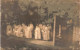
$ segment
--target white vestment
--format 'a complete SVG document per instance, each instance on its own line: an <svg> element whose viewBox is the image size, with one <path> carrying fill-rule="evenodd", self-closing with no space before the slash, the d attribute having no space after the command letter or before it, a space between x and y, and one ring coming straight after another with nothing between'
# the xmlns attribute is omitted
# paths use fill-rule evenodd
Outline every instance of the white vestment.
<svg viewBox="0 0 80 50"><path fill-rule="evenodd" d="M24 34L25 38L28 38L29 34L28 36L28 29L27 28L29 27L25 26L24 27Z"/></svg>
<svg viewBox="0 0 80 50"><path fill-rule="evenodd" d="M41 39L41 35L40 28L37 26L35 30L35 39Z"/></svg>
<svg viewBox="0 0 80 50"><path fill-rule="evenodd" d="M7 36L13 35L12 34L12 29L11 25L8 25L7 28L6 33L7 31Z"/></svg>
<svg viewBox="0 0 80 50"><path fill-rule="evenodd" d="M42 29L43 40L50 40L50 34L49 36L50 32L48 28L49 27L44 27L43 31Z"/></svg>
<svg viewBox="0 0 80 50"><path fill-rule="evenodd" d="M14 33L15 34L13 35L18 37L18 26L14 26L13 31Z"/></svg>
<svg viewBox="0 0 80 50"><path fill-rule="evenodd" d="M19 24L18 29L18 37L23 37L22 25L21 27Z"/></svg>
<svg viewBox="0 0 80 50"><path fill-rule="evenodd" d="M32 37L33 25L29 25L31 26L27 26L25 29L25 37L28 38L32 38Z"/></svg>

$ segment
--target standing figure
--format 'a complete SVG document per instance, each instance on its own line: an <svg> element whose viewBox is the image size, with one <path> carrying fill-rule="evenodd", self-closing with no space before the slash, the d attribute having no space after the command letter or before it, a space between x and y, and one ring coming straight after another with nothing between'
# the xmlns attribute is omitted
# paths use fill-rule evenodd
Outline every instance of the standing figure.
<svg viewBox="0 0 80 50"><path fill-rule="evenodd" d="M48 31L48 35L49 33L48 37L50 41L52 37L50 36L53 35L51 31L52 31L51 28L52 30L50 23L48 26L47 24Z"/></svg>
<svg viewBox="0 0 80 50"><path fill-rule="evenodd" d="M42 31L42 35L44 41L45 39L45 33L44 35L45 29L45 25L43 25L42 28L41 33Z"/></svg>
<svg viewBox="0 0 80 50"><path fill-rule="evenodd" d="M26 38L32 38L32 34L33 28L33 24L28 25L30 26L25 27L26 29L25 30L25 34Z"/></svg>
<svg viewBox="0 0 80 50"><path fill-rule="evenodd" d="M42 35L43 33L43 40L50 40L50 36L49 33L50 35L50 30L47 28L49 27L43 26Z"/></svg>
<svg viewBox="0 0 80 50"><path fill-rule="evenodd" d="M29 34L28 36L28 28L27 30L28 25L27 27L24 23L22 26L23 27L24 35L25 38L28 38Z"/></svg>
<svg viewBox="0 0 80 50"><path fill-rule="evenodd" d="M42 30L43 30L43 26L44 25L40 24L39 25L41 36L41 41L43 39Z"/></svg>
<svg viewBox="0 0 80 50"><path fill-rule="evenodd" d="M16 29L16 25L14 23L13 28L13 35L16 36L15 29Z"/></svg>
<svg viewBox="0 0 80 50"><path fill-rule="evenodd" d="M14 25L13 31L13 35L15 36L19 36L17 35L18 33L18 26L16 25Z"/></svg>
<svg viewBox="0 0 80 50"><path fill-rule="evenodd" d="M33 24L30 24L28 27L29 34L29 38L32 38L32 33L34 32L32 32L34 27Z"/></svg>
<svg viewBox="0 0 80 50"><path fill-rule="evenodd" d="M39 24L40 29L42 30L43 26L42 24Z"/></svg>
<svg viewBox="0 0 80 50"><path fill-rule="evenodd" d="M35 39L41 39L41 35L40 28L39 26L36 26L35 33Z"/></svg>
<svg viewBox="0 0 80 50"><path fill-rule="evenodd" d="M11 25L7 25L7 30L6 28L7 36L13 35L12 34L12 26Z"/></svg>
<svg viewBox="0 0 80 50"><path fill-rule="evenodd" d="M30 27L28 25L25 29L25 36L26 38L30 38Z"/></svg>
<svg viewBox="0 0 80 50"><path fill-rule="evenodd" d="M21 25L18 25L18 37L23 37L23 30Z"/></svg>

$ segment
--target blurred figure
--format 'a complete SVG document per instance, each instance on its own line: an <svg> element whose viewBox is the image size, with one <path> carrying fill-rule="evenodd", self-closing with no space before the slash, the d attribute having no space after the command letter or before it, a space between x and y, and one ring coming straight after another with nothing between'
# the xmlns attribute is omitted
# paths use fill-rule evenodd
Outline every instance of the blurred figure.
<svg viewBox="0 0 80 50"><path fill-rule="evenodd" d="M39 25L41 36L41 41L43 38L42 31L43 27L43 26L44 25L40 24Z"/></svg>
<svg viewBox="0 0 80 50"><path fill-rule="evenodd" d="M32 32L34 27L33 24L30 24L30 25L26 27L25 32L26 39L27 38L32 38ZM27 30L27 31L26 32L26 30Z"/></svg>
<svg viewBox="0 0 80 50"><path fill-rule="evenodd" d="M22 24L23 29L24 33L24 37L27 38L28 38L29 34L28 36L28 32L27 27L29 27L24 24Z"/></svg>
<svg viewBox="0 0 80 50"><path fill-rule="evenodd" d="M16 31L15 33L16 29L16 24L14 24L13 27L13 35L16 36Z"/></svg>
<svg viewBox="0 0 80 50"><path fill-rule="evenodd" d="M40 28L39 26L36 26L35 33L35 39L41 39L41 35Z"/></svg>
<svg viewBox="0 0 80 50"><path fill-rule="evenodd" d="M46 28L47 33L47 37L48 35L47 39L50 40L51 30L51 25L47 25L47 30Z"/></svg>
<svg viewBox="0 0 80 50"><path fill-rule="evenodd" d="M43 40L50 40L50 31L47 26L43 25L42 34L43 36Z"/></svg>
<svg viewBox="0 0 80 50"><path fill-rule="evenodd" d="M20 37L23 37L23 30L21 25L18 25L18 35L16 36Z"/></svg>
<svg viewBox="0 0 80 50"><path fill-rule="evenodd" d="M12 27L9 23L9 25L7 25L7 30L6 28L7 36L13 35L12 34Z"/></svg>
<svg viewBox="0 0 80 50"><path fill-rule="evenodd" d="M20 37L24 37L23 36L22 26L20 25L14 25L13 32L14 32L14 36Z"/></svg>
<svg viewBox="0 0 80 50"><path fill-rule="evenodd" d="M53 37L52 28L50 24L48 26L47 24L49 36L49 40L52 40Z"/></svg>
<svg viewBox="0 0 80 50"><path fill-rule="evenodd" d="M17 36L18 38L18 25L14 25L13 32L14 36Z"/></svg>
<svg viewBox="0 0 80 50"><path fill-rule="evenodd" d="M42 24L39 24L40 29L42 30L43 26Z"/></svg>
<svg viewBox="0 0 80 50"><path fill-rule="evenodd" d="M32 23L29 25L31 30L32 31L34 27Z"/></svg>
<svg viewBox="0 0 80 50"><path fill-rule="evenodd" d="M32 38L32 33L34 32L32 32L34 27L33 24L30 24L28 27L29 34L29 38Z"/></svg>

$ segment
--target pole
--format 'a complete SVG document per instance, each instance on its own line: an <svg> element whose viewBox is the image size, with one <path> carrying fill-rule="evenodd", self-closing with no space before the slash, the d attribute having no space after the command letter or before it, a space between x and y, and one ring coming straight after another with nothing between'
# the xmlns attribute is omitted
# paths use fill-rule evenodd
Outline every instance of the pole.
<svg viewBox="0 0 80 50"><path fill-rule="evenodd" d="M80 34L80 0L79 1L79 36ZM80 44L80 36L79 38L79 46Z"/></svg>
<svg viewBox="0 0 80 50"><path fill-rule="evenodd" d="M61 36L61 25L59 25L59 39Z"/></svg>
<svg viewBox="0 0 80 50"><path fill-rule="evenodd" d="M54 22L53 33L53 47L55 44L55 35L56 23L56 16L54 16Z"/></svg>

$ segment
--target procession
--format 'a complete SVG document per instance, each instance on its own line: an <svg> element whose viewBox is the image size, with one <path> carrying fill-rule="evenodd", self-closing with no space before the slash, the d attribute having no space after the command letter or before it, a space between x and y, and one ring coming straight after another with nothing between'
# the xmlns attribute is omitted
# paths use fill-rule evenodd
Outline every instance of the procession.
<svg viewBox="0 0 80 50"><path fill-rule="evenodd" d="M23 24L19 25L14 24L12 27L10 24L8 26L7 24L6 33L7 31L6 35L9 36L14 36L18 37L23 38L23 37L27 39L27 38L30 39L32 38L40 40L46 40L46 41L50 40L50 33L51 29L50 25L46 25L38 24L34 27L34 25L32 24L27 25Z"/></svg>

